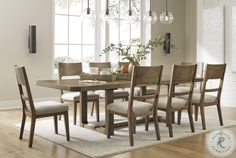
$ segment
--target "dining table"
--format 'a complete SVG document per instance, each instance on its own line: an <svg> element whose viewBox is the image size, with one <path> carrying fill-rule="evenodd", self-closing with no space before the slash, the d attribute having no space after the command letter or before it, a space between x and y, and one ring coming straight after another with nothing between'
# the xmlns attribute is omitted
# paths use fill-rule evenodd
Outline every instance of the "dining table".
<svg viewBox="0 0 236 158"><path fill-rule="evenodd" d="M106 108L108 104L113 103L114 99L113 98L113 90L120 88L125 88L130 87L131 80L116 80L111 82L94 80L90 80L70 79L65 79L61 80L55 79L51 79L49 80L39 80L35 83L39 86L62 90L75 92L79 91L80 93L80 111L79 109L80 115L80 125L82 128L86 124L88 124L87 109L87 95L88 91L103 90L105 90L105 121L107 117L108 118L106 110L108 108ZM163 76L162 79L161 84L163 85L167 85L167 87L170 83L170 77L166 76ZM146 87L140 87L142 92L140 93L145 94L146 90ZM200 82L204 79L200 78L196 78L195 80L196 82ZM111 130L111 134L113 134L114 128L112 125ZM105 127L105 131L107 132L106 128L106 124ZM115 120L111 120L112 123ZM107 121L104 123L107 124Z"/></svg>

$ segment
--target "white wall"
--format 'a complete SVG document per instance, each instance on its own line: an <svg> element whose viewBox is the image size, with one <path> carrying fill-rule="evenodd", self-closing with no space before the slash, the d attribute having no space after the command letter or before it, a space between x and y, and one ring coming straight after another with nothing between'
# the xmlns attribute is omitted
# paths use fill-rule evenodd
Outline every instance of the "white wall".
<svg viewBox="0 0 236 158"><path fill-rule="evenodd" d="M196 13L197 15L197 10L196 5L197 7L197 1L195 0L185 0L185 47L184 60L185 62L194 63L196 62L196 49L197 31L197 18Z"/></svg>
<svg viewBox="0 0 236 158"><path fill-rule="evenodd" d="M202 20L202 12L203 8L208 8L215 7L218 5L224 5L225 11L225 16L224 14L225 19L225 23L224 25L225 29L224 33L225 33L224 39L225 37L225 43L224 41L225 48L224 52L225 58L225 62L227 65L224 83L221 100L223 106L232 106L236 107L235 102L236 104L236 97L235 99L236 93L236 73L232 73L231 66L231 39L230 35L231 27L230 25L231 23L230 19L231 15L231 7L230 9L231 4L236 4L236 0L204 0L197 0L197 48L197 52L203 51L202 50L202 43L201 38L202 32L201 28Z"/></svg>
<svg viewBox="0 0 236 158"><path fill-rule="evenodd" d="M171 49L171 53L169 54L165 54L163 50L163 48L158 48L153 51L151 55L151 65L164 65L164 74L166 75L170 75L171 69L172 64L179 64L184 60L185 42L185 0L169 0L168 2L169 10L173 13L174 17L174 21L169 25L161 24L159 20L156 24L152 25L152 29L151 34L152 38L153 38L159 35L164 36L165 32L170 32L171 34L171 42L175 45L177 49ZM154 8L153 6L154 9L157 13L159 16L165 9L165 1L163 0L157 0L159 1L153 0L155 1L152 1Z"/></svg>
<svg viewBox="0 0 236 158"><path fill-rule="evenodd" d="M36 85L36 80L43 79L50 79L52 72L53 42L53 14L52 16L53 0L0 0L0 68L1 79L0 86L1 91L0 96L0 107L3 101L15 100L19 99L19 96L16 82L16 78L14 72L14 65L25 66L28 71L28 74L31 85L31 89L34 96L38 98L55 96L55 90L51 90L47 88L43 88ZM37 54L29 54L27 43L28 33L28 25L37 25Z"/></svg>

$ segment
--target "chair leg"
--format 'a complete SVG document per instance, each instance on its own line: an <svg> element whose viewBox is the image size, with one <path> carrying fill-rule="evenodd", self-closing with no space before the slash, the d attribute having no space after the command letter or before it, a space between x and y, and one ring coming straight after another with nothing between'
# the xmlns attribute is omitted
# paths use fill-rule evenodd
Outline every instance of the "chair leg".
<svg viewBox="0 0 236 158"><path fill-rule="evenodd" d="M96 117L98 123L99 121L99 100L96 100ZM94 106L94 105L93 104L93 106Z"/></svg>
<svg viewBox="0 0 236 158"><path fill-rule="evenodd" d="M74 101L74 125L76 125L77 119L77 103L78 102Z"/></svg>
<svg viewBox="0 0 236 158"><path fill-rule="evenodd" d="M205 116L204 107L205 106L201 105L200 106L201 117L203 130L207 130L206 129Z"/></svg>
<svg viewBox="0 0 236 158"><path fill-rule="evenodd" d="M67 141L70 141L70 136L69 127L69 123L68 112L67 110L64 114L64 120L66 135Z"/></svg>
<svg viewBox="0 0 236 158"><path fill-rule="evenodd" d="M35 128L36 118L33 118L32 116L31 121L31 126L30 131L29 144L30 149L31 148L33 143L34 132Z"/></svg>
<svg viewBox="0 0 236 158"><path fill-rule="evenodd" d="M58 134L58 126L57 115L52 117L54 117L54 124L55 134Z"/></svg>
<svg viewBox="0 0 236 158"><path fill-rule="evenodd" d="M221 107L219 102L217 105L217 109L220 123L221 126L223 126L223 121Z"/></svg>
<svg viewBox="0 0 236 158"><path fill-rule="evenodd" d="M25 125L26 116L23 112L22 119L22 121L21 126L19 139L22 139Z"/></svg>
<svg viewBox="0 0 236 158"><path fill-rule="evenodd" d="M192 115L192 111L191 108L188 108L188 114L191 128L192 133L193 132L195 132L194 124Z"/></svg>
<svg viewBox="0 0 236 158"><path fill-rule="evenodd" d="M195 105L195 121L198 121L198 110L199 110L198 106Z"/></svg>
<svg viewBox="0 0 236 158"><path fill-rule="evenodd" d="M155 127L156 136L157 140L160 140L160 132L158 120L157 112L155 111L154 110L153 119Z"/></svg>
<svg viewBox="0 0 236 158"><path fill-rule="evenodd" d="M149 125L149 116L146 116L145 119L145 131L148 131ZM154 116L153 115L153 117L154 117Z"/></svg>
<svg viewBox="0 0 236 158"><path fill-rule="evenodd" d="M93 116L94 108L95 104L94 106L95 102L94 100L92 105L91 112L91 116Z"/></svg>
<svg viewBox="0 0 236 158"><path fill-rule="evenodd" d="M173 121L172 118L172 113L171 112L167 112L167 119L169 130L169 136L172 137L173 137L173 133L172 122Z"/></svg>
<svg viewBox="0 0 236 158"><path fill-rule="evenodd" d="M175 112L171 112L171 115L172 123L175 123Z"/></svg>
<svg viewBox="0 0 236 158"><path fill-rule="evenodd" d="M178 113L178 122L177 122L179 126L181 124L181 120L182 110L179 110Z"/></svg>
<svg viewBox="0 0 236 158"><path fill-rule="evenodd" d="M108 109L107 114L108 112L107 124L107 128L106 126L107 130L107 138L110 138L111 132L111 124L112 118L111 120L113 113L112 115Z"/></svg>
<svg viewBox="0 0 236 158"><path fill-rule="evenodd" d="M134 117L130 116L128 118L128 124L129 132L129 136L130 146L134 146L133 133L134 132L133 129L134 129L133 125L134 123L133 122L133 118Z"/></svg>
<svg viewBox="0 0 236 158"><path fill-rule="evenodd" d="M136 117L134 117L133 120L133 132L135 135L136 131Z"/></svg>

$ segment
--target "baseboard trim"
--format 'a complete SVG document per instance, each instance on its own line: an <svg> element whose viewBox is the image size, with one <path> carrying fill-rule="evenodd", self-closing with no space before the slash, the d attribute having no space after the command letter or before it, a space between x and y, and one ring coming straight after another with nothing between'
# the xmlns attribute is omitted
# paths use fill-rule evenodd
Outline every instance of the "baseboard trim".
<svg viewBox="0 0 236 158"><path fill-rule="evenodd" d="M9 100L5 101L0 101L0 110L9 109L21 108L22 106L21 101L19 100ZM39 101L43 101L50 100L59 101L58 97L53 97L55 98L38 98L34 99L35 102Z"/></svg>

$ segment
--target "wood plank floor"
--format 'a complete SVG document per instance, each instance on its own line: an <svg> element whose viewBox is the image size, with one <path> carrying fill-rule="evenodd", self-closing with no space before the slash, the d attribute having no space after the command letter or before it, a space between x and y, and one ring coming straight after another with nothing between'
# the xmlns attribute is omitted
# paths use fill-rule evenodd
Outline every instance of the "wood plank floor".
<svg viewBox="0 0 236 158"><path fill-rule="evenodd" d="M42 138L35 135L34 140L33 149L28 148L28 139L29 135L27 131L24 134L23 140L18 140L19 134L19 129L13 125L16 123L20 123L22 113L20 109L13 109L9 110L1 110L0 113L0 158L43 158L79 158L85 158L86 156L72 150L63 147L52 142ZM156 157L165 158L189 158L187 157L196 158L214 158L208 152L206 148L205 142L205 138L206 134L201 134L195 136L177 140L166 143L153 146L117 155L109 156L109 158L144 158L142 157L151 158L158 158ZM221 110L223 110L223 118L228 119L236 120L236 108L225 107ZM216 107L208 107L205 114L218 117L216 112ZM236 126L229 128L236 135ZM236 158L236 151L229 157L232 158ZM104 107L101 107L101 111L103 111ZM72 111L70 111L70 116L72 116ZM52 123L53 126L53 120Z"/></svg>

